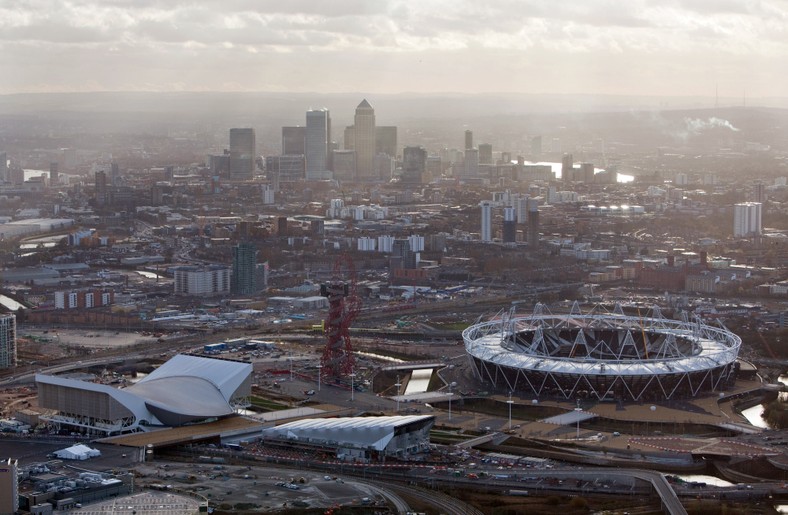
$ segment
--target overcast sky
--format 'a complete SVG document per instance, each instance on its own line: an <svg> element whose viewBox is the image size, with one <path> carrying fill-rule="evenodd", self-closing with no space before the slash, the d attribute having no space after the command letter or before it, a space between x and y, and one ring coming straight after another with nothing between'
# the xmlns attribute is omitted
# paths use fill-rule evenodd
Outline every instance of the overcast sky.
<svg viewBox="0 0 788 515"><path fill-rule="evenodd" d="M214 0L85 0L0 0L0 93L67 91L276 91L388 93L407 92L467 92L582 93L668 96L693 95L712 97L717 86L721 97L785 97L788 80L788 0Z"/></svg>

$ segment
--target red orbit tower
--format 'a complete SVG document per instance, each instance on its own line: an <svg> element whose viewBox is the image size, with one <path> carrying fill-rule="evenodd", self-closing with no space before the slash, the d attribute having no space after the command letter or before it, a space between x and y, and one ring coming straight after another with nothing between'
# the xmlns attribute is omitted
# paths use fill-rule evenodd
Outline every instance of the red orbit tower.
<svg viewBox="0 0 788 515"><path fill-rule="evenodd" d="M325 325L327 340L321 361L321 375L328 379L339 379L347 377L353 373L354 360L350 336L350 327L360 308L360 301L357 295L355 271L353 263L349 256L342 256L334 263L333 276L331 280L321 285L321 295L327 297L329 302L329 310Z"/></svg>

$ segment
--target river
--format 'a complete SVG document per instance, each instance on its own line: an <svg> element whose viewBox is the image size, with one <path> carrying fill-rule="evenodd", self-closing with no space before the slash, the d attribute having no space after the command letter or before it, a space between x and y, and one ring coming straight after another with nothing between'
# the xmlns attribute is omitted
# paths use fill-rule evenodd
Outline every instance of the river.
<svg viewBox="0 0 788 515"><path fill-rule="evenodd" d="M748 420L748 422L754 426L768 429L769 427L767 423L763 418L763 413L765 409L764 404L759 404L741 412L744 417ZM784 385L788 385L788 375L781 375L777 380ZM788 401L788 398L785 393L780 393L779 396L780 401L784 402Z"/></svg>

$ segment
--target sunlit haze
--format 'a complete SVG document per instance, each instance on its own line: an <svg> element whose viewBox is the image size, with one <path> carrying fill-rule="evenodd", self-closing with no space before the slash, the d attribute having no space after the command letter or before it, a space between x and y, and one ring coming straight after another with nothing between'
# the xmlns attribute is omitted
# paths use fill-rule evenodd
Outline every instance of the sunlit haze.
<svg viewBox="0 0 788 515"><path fill-rule="evenodd" d="M788 73L788 4L779 0L677 0L587 1L496 0L491 2L375 0L298 1L244 0L169 2L149 0L5 2L0 2L0 93L88 91L204 91L418 93L454 92L469 93L498 92L712 97L766 99L784 96Z"/></svg>

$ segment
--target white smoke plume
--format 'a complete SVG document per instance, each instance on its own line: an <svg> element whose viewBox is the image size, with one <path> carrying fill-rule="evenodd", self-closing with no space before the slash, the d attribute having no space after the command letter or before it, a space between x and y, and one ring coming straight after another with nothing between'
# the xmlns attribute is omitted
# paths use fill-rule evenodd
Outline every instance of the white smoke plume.
<svg viewBox="0 0 788 515"><path fill-rule="evenodd" d="M703 131L714 128L726 128L735 132L739 132L739 129L735 127L727 120L715 117L712 117L705 120L694 118L684 118L684 124L685 122L687 132L693 134L697 134Z"/></svg>

